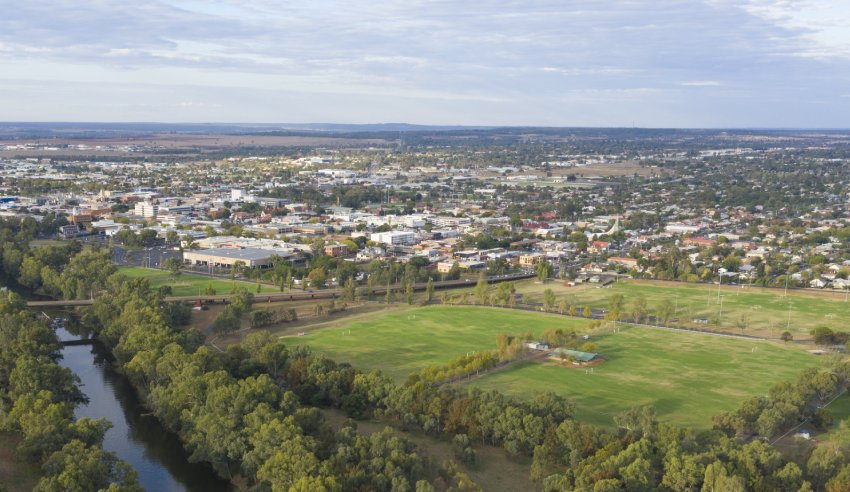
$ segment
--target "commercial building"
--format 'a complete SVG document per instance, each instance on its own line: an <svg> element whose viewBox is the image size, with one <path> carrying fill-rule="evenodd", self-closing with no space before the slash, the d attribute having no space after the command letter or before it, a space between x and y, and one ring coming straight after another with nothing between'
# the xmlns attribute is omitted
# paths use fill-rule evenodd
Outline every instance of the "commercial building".
<svg viewBox="0 0 850 492"><path fill-rule="evenodd" d="M409 231L388 231L386 232L374 233L369 237L373 242L390 245L412 245L416 243L416 233Z"/></svg>
<svg viewBox="0 0 850 492"><path fill-rule="evenodd" d="M531 253L529 254L523 254L519 256L519 264L524 267L531 267L536 265L545 261L546 257L544 254L538 253Z"/></svg>
<svg viewBox="0 0 850 492"><path fill-rule="evenodd" d="M347 245L341 244L329 244L324 247L324 254L328 256L335 257L342 257L348 255L348 249Z"/></svg>
<svg viewBox="0 0 850 492"><path fill-rule="evenodd" d="M184 261L196 265L211 265L214 267L232 267L237 261L241 261L246 267L253 268L267 268L272 266L271 256L276 254L281 257L281 254L268 250L252 248L244 248L240 249L232 248L214 248L210 249L184 252L183 257Z"/></svg>
<svg viewBox="0 0 850 492"><path fill-rule="evenodd" d="M156 218L158 214L159 210L158 205L152 203L147 201L142 202L136 202L134 210L135 215L143 217L149 219Z"/></svg>

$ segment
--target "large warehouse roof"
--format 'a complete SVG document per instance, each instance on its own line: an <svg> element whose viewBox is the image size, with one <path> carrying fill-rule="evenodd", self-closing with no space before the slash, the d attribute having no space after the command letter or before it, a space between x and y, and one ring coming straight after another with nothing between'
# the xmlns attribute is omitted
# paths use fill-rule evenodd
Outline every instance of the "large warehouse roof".
<svg viewBox="0 0 850 492"><path fill-rule="evenodd" d="M282 256L287 256L287 253L255 248L245 248L241 249L231 248L212 248L208 249L193 251L187 251L184 256L191 258L196 258L204 256L209 257L226 258L235 260L254 261L264 260L275 254Z"/></svg>

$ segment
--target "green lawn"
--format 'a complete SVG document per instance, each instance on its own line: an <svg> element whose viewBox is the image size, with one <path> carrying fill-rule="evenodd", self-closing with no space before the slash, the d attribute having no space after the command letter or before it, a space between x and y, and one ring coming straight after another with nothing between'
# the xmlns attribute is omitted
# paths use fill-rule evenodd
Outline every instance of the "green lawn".
<svg viewBox="0 0 850 492"><path fill-rule="evenodd" d="M651 404L656 407L660 418L668 422L702 428L711 426L711 416L737 408L746 397L764 394L771 385L781 380L793 380L802 369L819 365L819 359L798 347L774 342L753 341L693 333L676 332L644 327L631 327L614 334L598 335L592 337L605 361L588 374L585 369L564 367L553 363L524 362L484 376L470 383L483 389L496 389L522 398L539 391L554 390L576 403L578 418L601 425L612 425L612 415L635 405Z"/></svg>
<svg viewBox="0 0 850 492"><path fill-rule="evenodd" d="M816 292L790 291L786 298L782 289L763 289L724 285L719 291L722 301L721 328L726 331L741 333L739 324L744 325L744 334L777 337L787 328L797 339L810 338L809 330L822 325L837 329L850 325L850 302L845 302L845 294L828 291ZM606 308L613 293L623 293L627 312L635 298L644 297L651 313L666 298L674 302L677 312L676 317L688 325L695 318L707 318L712 322L706 328L717 329L717 320L721 313L717 285L641 281L637 280L625 280L603 289L590 284L568 287L557 281L542 284L532 281L525 281L517 283L517 292L525 295L527 299L541 301L543 289L552 288L559 300L566 299L573 305Z"/></svg>
<svg viewBox="0 0 850 492"><path fill-rule="evenodd" d="M311 332L302 337L287 339L287 343L305 344L339 362L349 362L354 366L366 370L377 368L402 383L409 373L431 365L444 363L467 352L496 349L496 335L503 333L519 335L529 331L539 334L551 328L560 328L585 333L589 321L577 318L492 308L432 306L429 307L395 310L388 313L378 313L364 319Z"/></svg>
<svg viewBox="0 0 850 492"><path fill-rule="evenodd" d="M174 296L190 296L202 293L211 283L217 294L229 294L235 286L241 286L253 293L257 292L255 283L239 281L233 282L229 280L182 273L175 277L168 272L161 270L136 267L121 267L117 270L124 275L131 278L146 278L150 283L152 288L156 289L164 285L171 285ZM262 285L262 292L277 292L278 288Z"/></svg>
<svg viewBox="0 0 850 492"><path fill-rule="evenodd" d="M522 362L473 380L469 383L485 389L495 389L522 398L544 391L554 391L575 402L580 419L603 425L612 425L612 415L637 404L653 404L664 421L704 428L709 427L712 415L737 408L745 398L765 393L773 383L794 378L802 369L819 365L820 360L795 344L747 340L643 327L624 327L616 334L592 334L591 339L607 362L595 367L591 376L583 369L562 367L552 363ZM400 382L411 372L430 365L442 363L467 352L495 348L495 336L501 333L521 334L529 330L537 334L551 328L573 329L586 334L589 322L583 319L529 312L477 307L430 306L371 314L358 320L333 324L299 337L285 338L288 344L305 344L335 360L347 362L362 370L380 369Z"/></svg>

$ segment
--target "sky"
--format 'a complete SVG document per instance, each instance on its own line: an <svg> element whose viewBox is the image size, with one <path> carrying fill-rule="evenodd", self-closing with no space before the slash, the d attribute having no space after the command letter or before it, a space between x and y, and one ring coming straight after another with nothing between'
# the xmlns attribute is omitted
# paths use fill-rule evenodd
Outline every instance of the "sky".
<svg viewBox="0 0 850 492"><path fill-rule="evenodd" d="M364 1L320 0L0 0L0 121L193 122L248 123L363 123L402 122L419 124L739 128L850 128L850 1L745 0L374 0Z"/></svg>

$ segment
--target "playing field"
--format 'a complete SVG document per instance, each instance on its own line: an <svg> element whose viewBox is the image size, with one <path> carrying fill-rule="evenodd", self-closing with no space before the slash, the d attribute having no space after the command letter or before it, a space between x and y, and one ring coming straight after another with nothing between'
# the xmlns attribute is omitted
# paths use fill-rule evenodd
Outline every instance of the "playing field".
<svg viewBox="0 0 850 492"><path fill-rule="evenodd" d="M356 321L309 332L305 336L284 338L287 344L305 344L339 362L347 362L365 371L376 367L400 382L405 381L408 374L428 366L444 363L467 352L496 349L496 335L504 333L520 335L528 331L538 334L554 327L585 333L589 321L577 318L493 308L431 306L422 308L410 308L375 314Z"/></svg>
<svg viewBox="0 0 850 492"><path fill-rule="evenodd" d="M610 296L620 292L624 297L624 307L627 312L635 298L642 297L646 299L650 314L666 298L673 302L677 312L676 317L683 325L697 326L691 322L696 318L705 318L711 322L707 325L697 325L705 328L718 329L717 320L720 319L720 328L725 331L772 337L777 337L786 329L799 339L810 338L809 331L819 325L841 330L845 326L850 326L850 302L846 302L844 293L825 291L789 291L786 298L782 289L765 289L723 285L719 290L717 285L625 280L604 288L589 284L566 288L561 282L554 281L543 284L532 281L517 282L517 292L534 301L542 301L542 291L549 287L554 291L559 301L564 298L572 305L608 308Z"/></svg>
<svg viewBox="0 0 850 492"><path fill-rule="evenodd" d="M521 398L530 397L536 392L554 391L575 402L579 418L602 425L611 425L613 414L639 404L654 404L665 421L705 428L710 426L712 415L738 407L744 398L765 393L774 382L794 378L802 369L819 365L820 360L795 344L758 341L644 327L623 327L619 333L590 335L606 362L595 367L592 374L586 374L584 369L562 367L557 364L522 362L473 380L470 384L487 389L495 389ZM301 337L285 337L286 344L305 344L335 360L347 362L362 370L380 369L401 383L410 372L441 363L468 352L495 348L495 336L501 333L521 334L528 331L538 334L550 328L574 329L580 333L587 333L588 320L554 315L494 308L432 306L423 308L408 308L373 314L353 322L337 324L310 332Z"/></svg>
<svg viewBox="0 0 850 492"><path fill-rule="evenodd" d="M551 363L524 362L474 380L471 384L484 389L497 389L508 394L525 397L539 391L553 390L567 397L576 404L579 418L601 425L613 425L612 415L635 405L653 404L660 418L669 422L697 427L710 427L712 415L737 408L744 399L765 393L774 382L793 379L805 368L819 365L821 360L793 344L785 345L780 342L764 342L643 327L623 327L621 332L591 337L606 362L592 368L592 373L581 368L570 368Z"/></svg>
<svg viewBox="0 0 850 492"><path fill-rule="evenodd" d="M150 282L152 289L157 289L161 286L168 285L172 287L174 296L187 296L203 294L204 290L210 285L216 290L216 294L229 294L235 286L245 287L251 293L256 293L256 284L248 282L227 280L183 273L175 277L167 271L135 267L121 267L117 270L124 275L131 278L145 278ZM262 284L262 292L277 292L278 289Z"/></svg>

